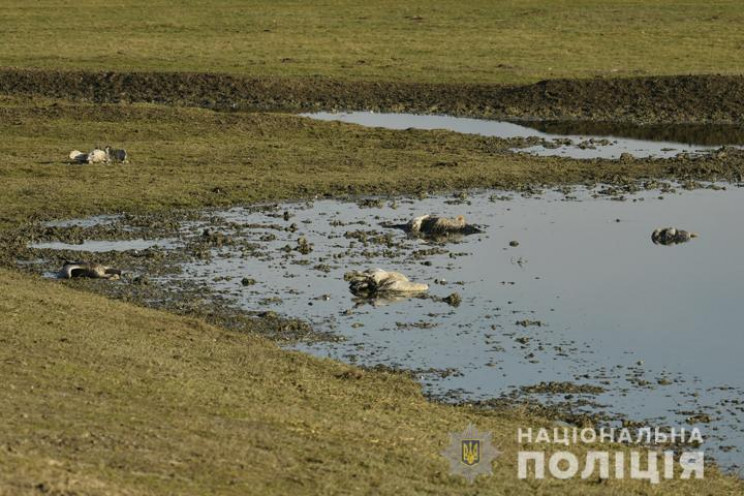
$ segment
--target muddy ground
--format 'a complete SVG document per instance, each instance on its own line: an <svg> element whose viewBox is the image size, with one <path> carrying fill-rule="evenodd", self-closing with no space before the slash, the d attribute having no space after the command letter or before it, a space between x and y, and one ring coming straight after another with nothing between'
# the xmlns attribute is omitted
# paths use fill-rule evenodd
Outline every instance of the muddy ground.
<svg viewBox="0 0 744 496"><path fill-rule="evenodd" d="M265 110L380 110L479 116L502 119L589 120L628 122L639 124L670 123L737 123L744 111L744 76L689 76L610 79L550 80L524 86L507 86L468 84L432 84L420 83L341 81L324 78L249 78L222 74L59 71L0 69L0 93L14 95L36 95L93 102L146 102L195 106L220 109Z"/></svg>

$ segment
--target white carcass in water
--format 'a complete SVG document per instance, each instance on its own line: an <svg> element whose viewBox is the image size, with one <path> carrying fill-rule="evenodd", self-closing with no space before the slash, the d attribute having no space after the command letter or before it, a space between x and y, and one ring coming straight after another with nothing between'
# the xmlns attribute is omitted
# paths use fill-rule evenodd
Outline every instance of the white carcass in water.
<svg viewBox="0 0 744 496"><path fill-rule="evenodd" d="M652 234L652 243L670 246L668 245L674 245L689 242L691 239L699 237L697 233L687 231L671 227L655 229Z"/></svg>
<svg viewBox="0 0 744 496"><path fill-rule="evenodd" d="M466 222L465 218L462 215L452 218L430 214L416 217L404 224L385 224L386 227L400 228L413 235L427 237L446 237L452 235L469 235L483 232L480 227Z"/></svg>
<svg viewBox="0 0 744 496"><path fill-rule="evenodd" d="M350 282L350 290L355 294L360 294L368 296L375 296L379 294L392 293L410 293L423 292L428 290L428 284L412 282L403 274L396 272L379 269L363 271L355 271L347 273L344 278Z"/></svg>

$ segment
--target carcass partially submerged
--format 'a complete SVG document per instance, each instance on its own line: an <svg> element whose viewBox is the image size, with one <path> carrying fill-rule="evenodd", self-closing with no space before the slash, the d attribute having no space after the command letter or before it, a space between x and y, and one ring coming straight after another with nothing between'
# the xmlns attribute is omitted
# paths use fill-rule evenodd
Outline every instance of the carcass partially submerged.
<svg viewBox="0 0 744 496"><path fill-rule="evenodd" d="M344 279L350 282L350 288L351 292L358 296L375 297L379 295L402 293L410 294L424 292L428 290L428 284L411 282L408 278L401 273L379 269L362 271L355 271L345 274Z"/></svg>
<svg viewBox="0 0 744 496"><path fill-rule="evenodd" d="M667 227L654 230L651 237L654 244L669 245L673 245L687 242L699 236L695 233L684 230L679 230L672 227Z"/></svg>
<svg viewBox="0 0 744 496"><path fill-rule="evenodd" d="M454 218L448 218L430 214L414 218L407 225L409 231L414 234L432 235L430 236L453 234L470 234L483 232L477 227L467 223L464 216L460 215Z"/></svg>
<svg viewBox="0 0 744 496"><path fill-rule="evenodd" d="M437 215L429 214L417 217L404 224L397 224L387 223L381 224L385 227L402 229L411 235L432 238L446 238L452 236L475 234L483 232L481 228L475 225L467 223L464 216L460 215L454 218L441 217Z"/></svg>
<svg viewBox="0 0 744 496"><path fill-rule="evenodd" d="M121 270L99 264L79 261L74 262L66 261L58 274L59 278L98 278L102 279L115 280L120 278L122 274Z"/></svg>

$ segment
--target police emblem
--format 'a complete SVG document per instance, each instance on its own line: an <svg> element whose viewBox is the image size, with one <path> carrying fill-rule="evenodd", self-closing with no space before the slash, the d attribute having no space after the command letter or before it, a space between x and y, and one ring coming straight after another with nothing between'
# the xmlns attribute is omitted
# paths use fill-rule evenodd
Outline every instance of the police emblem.
<svg viewBox="0 0 744 496"><path fill-rule="evenodd" d="M450 433L450 444L447 449L442 452L443 456L449 460L452 474L464 476L471 484L479 474L492 474L491 462L501 454L491 445L491 432L480 433L471 423L462 433Z"/></svg>
<svg viewBox="0 0 744 496"><path fill-rule="evenodd" d="M462 455L461 462L469 466L477 465L480 461L480 440L467 439L461 441L462 451Z"/></svg>

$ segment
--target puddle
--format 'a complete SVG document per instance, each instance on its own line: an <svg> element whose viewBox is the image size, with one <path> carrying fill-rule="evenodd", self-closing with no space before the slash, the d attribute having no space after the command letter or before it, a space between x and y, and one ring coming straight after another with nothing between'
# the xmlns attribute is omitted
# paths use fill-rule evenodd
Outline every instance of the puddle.
<svg viewBox="0 0 744 496"><path fill-rule="evenodd" d="M441 129L462 133L504 138L521 138L538 137L550 142L549 146L533 146L514 150L541 156L556 156L583 159L618 159L624 152L639 158L671 158L681 153L696 154L705 153L724 145L744 145L744 126L703 126L697 125L633 126L610 123L568 122L510 122L447 116L364 112L329 113L321 112L300 115L318 120L347 122L370 127L379 127L402 130L411 128L428 130ZM564 142L570 139L570 145Z"/></svg>
<svg viewBox="0 0 744 496"><path fill-rule="evenodd" d="M246 310L269 310L310 321L317 330L335 333L344 341L292 345L296 349L365 366L385 365L413 370L431 395L476 401L502 397L525 386L531 398L570 405L574 412L604 412L616 421L623 418L648 420L652 426L699 427L707 441L703 448L726 468L741 466L744 447L744 375L740 374L744 342L741 330L741 302L744 291L744 265L736 263L744 247L744 231L739 228L744 189L731 187L726 191L698 190L681 193L652 191L610 198L580 189L527 196L498 192L482 192L463 199L450 197L359 203L320 200L311 204L287 204L271 210L234 209L208 213L209 220L183 222L181 236L185 240L221 235L240 242L211 247L211 259L187 262L180 273L164 277L164 282L186 279L214 288ZM429 295L440 299L457 292L462 300L457 308L431 298L413 298L373 303L355 300L343 278L345 272L377 267L399 271L416 281L430 284ZM401 230L383 228L380 223L399 223L428 212L465 215L470 222L485 226L485 231L444 245L407 237ZM672 226L697 232L700 237L676 246L653 245L651 235L654 228ZM602 387L605 392L548 394L532 385L563 381ZM711 423L693 423L708 416Z"/></svg>
<svg viewBox="0 0 744 496"><path fill-rule="evenodd" d="M79 244L74 244L59 242L42 242L29 245L30 248L39 249L64 250L101 253L99 252L138 250L144 250L152 248L172 249L179 245L176 240L161 239L157 240L134 239L132 240L86 240ZM80 224L69 224L72 225L82 225Z"/></svg>

